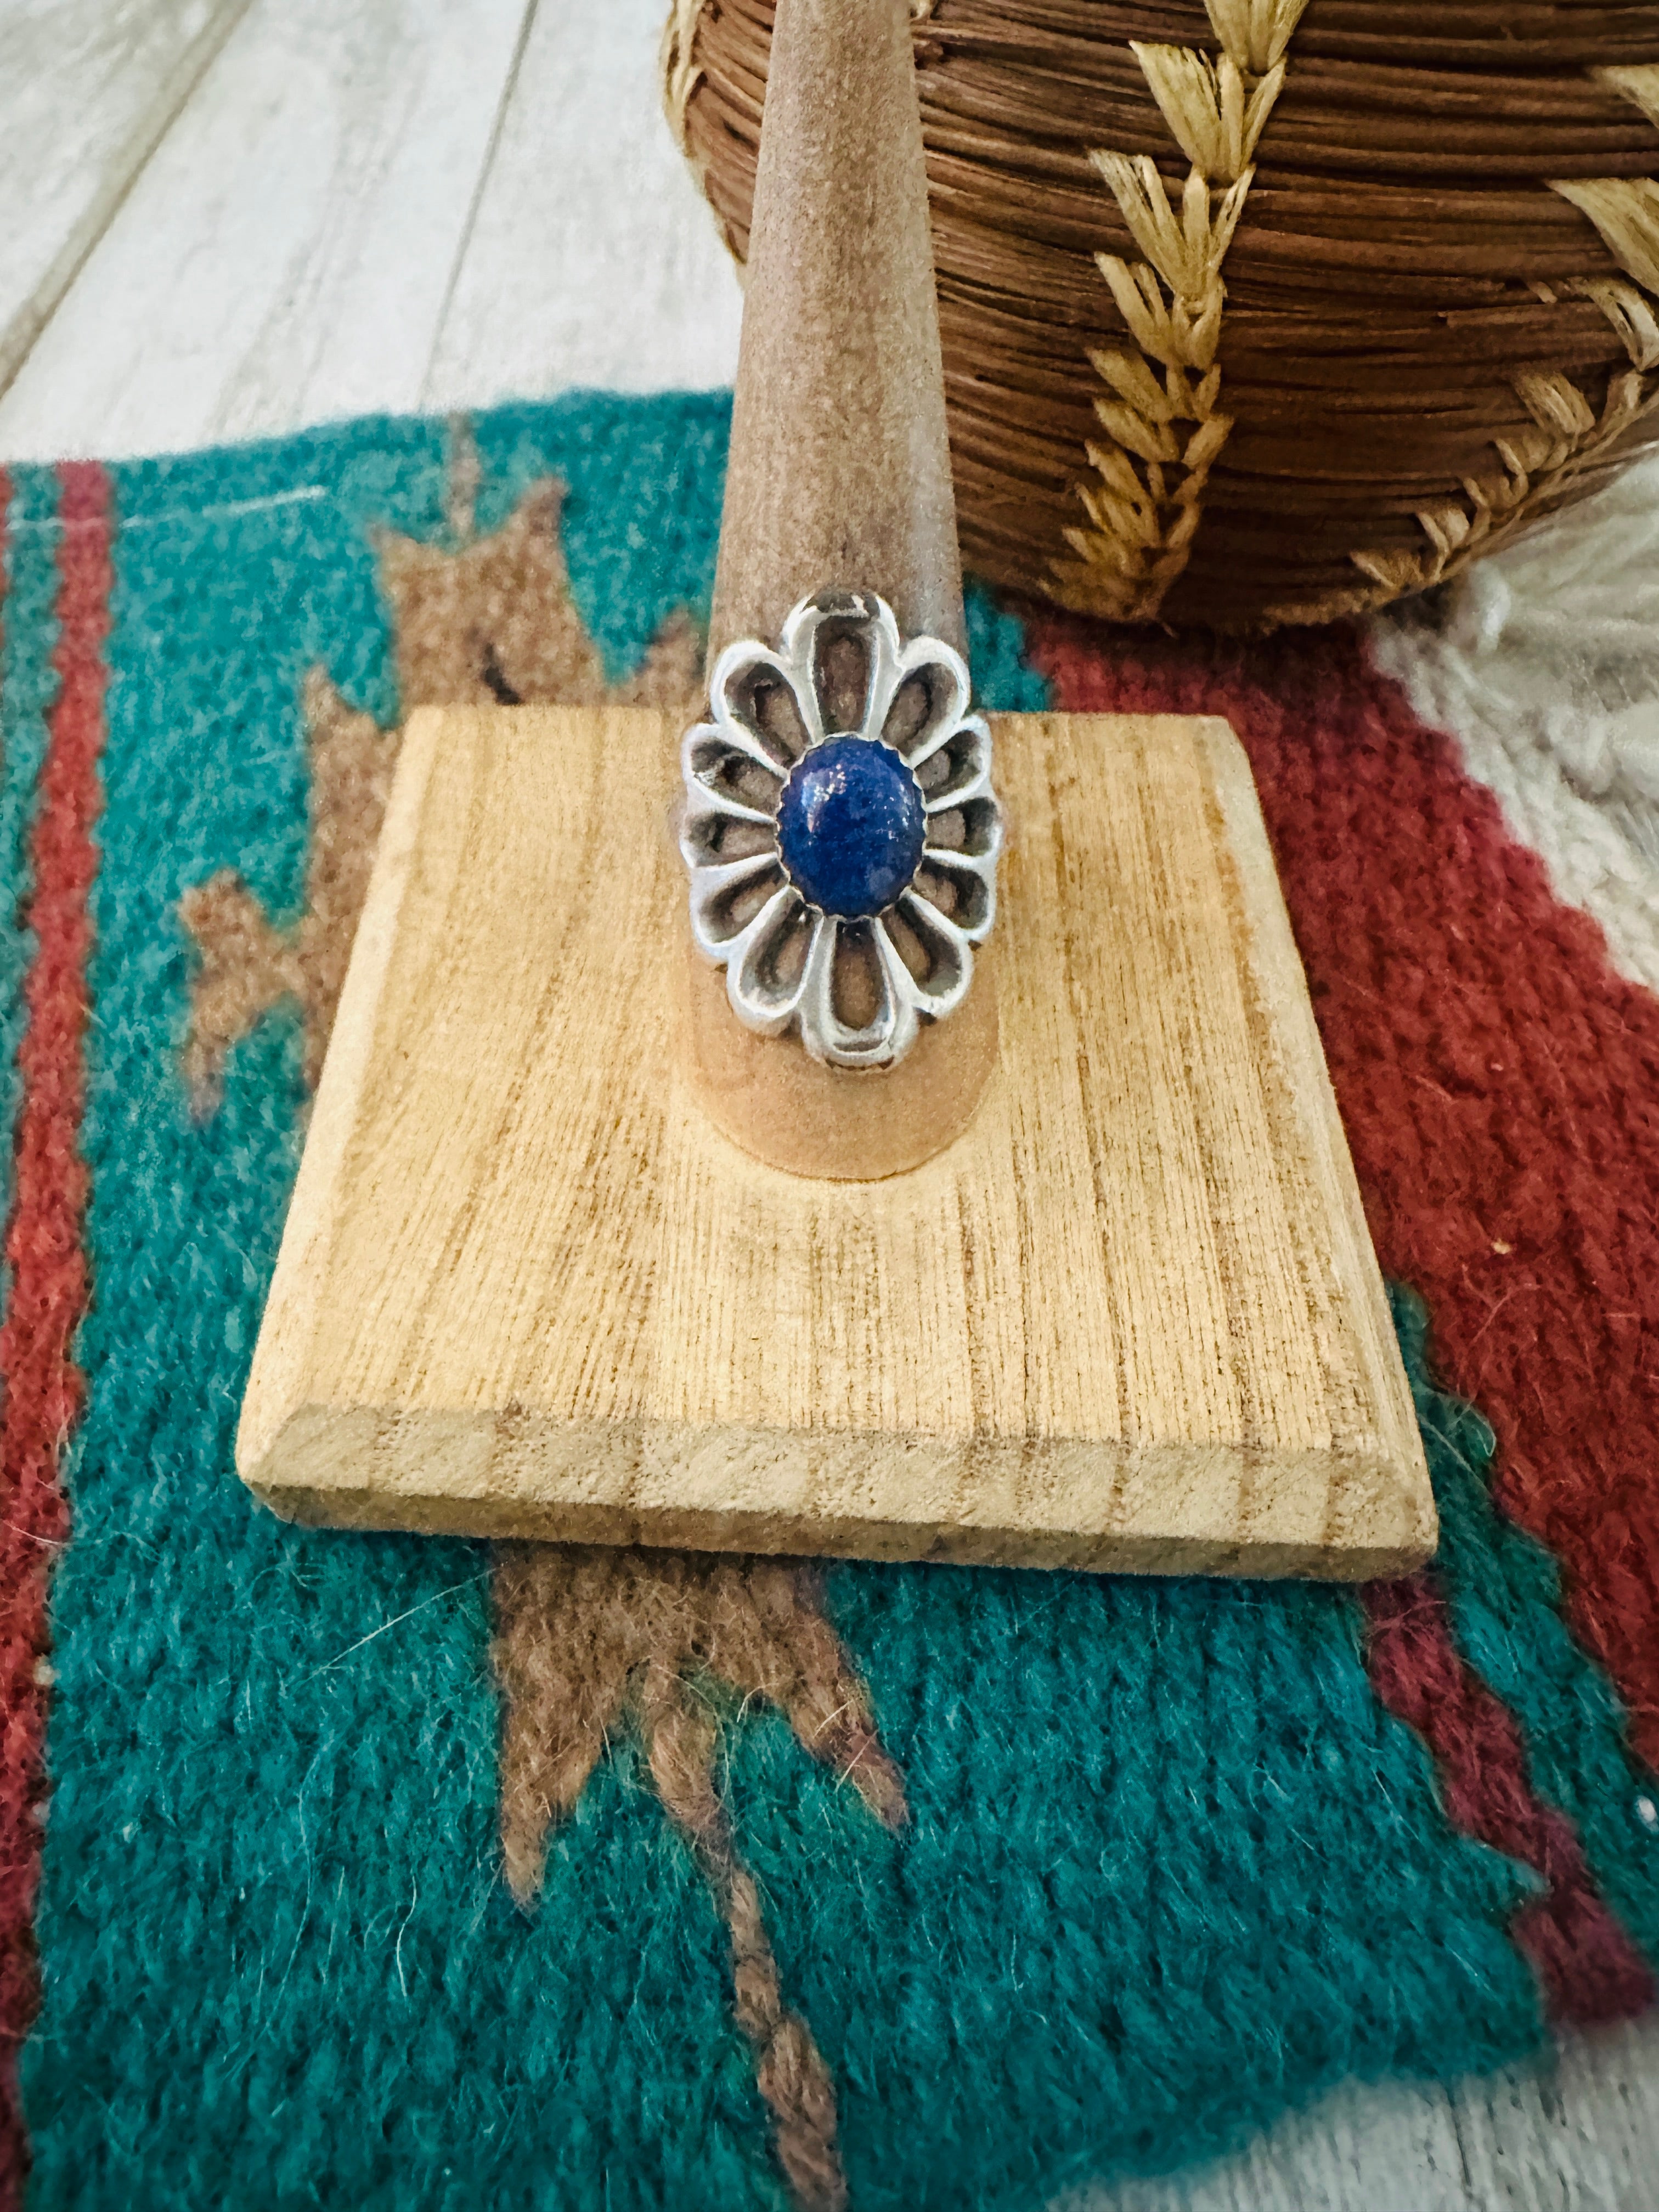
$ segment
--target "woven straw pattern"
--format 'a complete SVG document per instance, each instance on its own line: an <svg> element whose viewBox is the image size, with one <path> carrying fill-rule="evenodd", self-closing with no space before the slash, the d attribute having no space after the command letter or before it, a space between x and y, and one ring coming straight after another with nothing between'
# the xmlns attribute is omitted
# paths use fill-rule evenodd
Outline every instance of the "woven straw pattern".
<svg viewBox="0 0 1659 2212"><path fill-rule="evenodd" d="M937 0L913 9L964 558L992 580L1087 614L1241 629L1357 612L1437 583L1589 489L1659 433L1659 20L1652 8L1401 0ZM744 256L773 0L677 0L664 34L666 107L736 256Z"/></svg>

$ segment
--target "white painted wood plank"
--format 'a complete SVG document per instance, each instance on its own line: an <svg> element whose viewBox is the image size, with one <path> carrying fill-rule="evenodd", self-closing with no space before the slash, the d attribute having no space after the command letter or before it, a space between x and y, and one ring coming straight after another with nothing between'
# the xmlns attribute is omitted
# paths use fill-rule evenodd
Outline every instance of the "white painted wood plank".
<svg viewBox="0 0 1659 2212"><path fill-rule="evenodd" d="M1171 2179L1071 2192L1051 2212L1652 2212L1659 2203L1659 2019L1651 2017L1623 2029L1565 2039L1555 2063L1443 2089L1400 2082L1343 2087L1307 2112L1286 2118L1239 2154Z"/></svg>
<svg viewBox="0 0 1659 2212"><path fill-rule="evenodd" d="M631 391L726 385L734 375L742 298L732 265L661 113L657 53L667 0L544 0L536 15L423 394L426 405L446 409L583 385Z"/></svg>
<svg viewBox="0 0 1659 2212"><path fill-rule="evenodd" d="M1455 2118L1474 2205L1510 2212L1651 2212L1659 2201L1659 2023L1650 2021L1632 2030L1571 2041L1553 2071L1468 2085L1455 2100Z"/></svg>
<svg viewBox="0 0 1659 2212"><path fill-rule="evenodd" d="M149 156L247 4L247 0L6 0L0 13L0 380L4 390Z"/></svg>
<svg viewBox="0 0 1659 2212"><path fill-rule="evenodd" d="M0 456L173 449L368 410L416 407L448 286L503 100L526 9L522 0L253 0L92 252L0 404Z"/></svg>

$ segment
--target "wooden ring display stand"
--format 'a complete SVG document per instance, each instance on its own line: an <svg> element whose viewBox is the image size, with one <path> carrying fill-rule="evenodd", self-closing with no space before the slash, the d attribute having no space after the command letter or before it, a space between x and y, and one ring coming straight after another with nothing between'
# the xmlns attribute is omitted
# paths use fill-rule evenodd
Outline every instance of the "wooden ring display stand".
<svg viewBox="0 0 1659 2212"><path fill-rule="evenodd" d="M666 831L676 732L647 713L526 708L422 711L410 723L248 1386L237 1451L244 1477L277 1510L307 1522L577 1540L1103 1568L1355 1577L1406 1570L1432 1551L1435 1514L1408 1392L1246 760L1224 723L1049 714L996 718L997 781L1012 826L990 952L966 1006L892 1075L836 1073L805 1063L798 1042L738 1034L715 976L687 993L685 885ZM797 597L823 587L881 591L906 627L960 639L960 604L905 0L782 0L775 49L714 616L715 640L774 629Z"/></svg>

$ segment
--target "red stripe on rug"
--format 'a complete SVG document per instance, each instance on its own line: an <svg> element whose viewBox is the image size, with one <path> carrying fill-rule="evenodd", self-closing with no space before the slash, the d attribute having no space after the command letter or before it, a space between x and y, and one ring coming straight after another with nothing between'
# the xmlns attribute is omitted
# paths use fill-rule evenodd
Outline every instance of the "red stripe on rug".
<svg viewBox="0 0 1659 2212"><path fill-rule="evenodd" d="M1508 835L1495 797L1462 772L1451 740L1419 722L1396 685L1376 674L1352 630L1291 634L1256 645L1199 647L1038 617L1029 626L1030 654L1068 710L1224 714L1249 751L1381 1262L1428 1299L1444 1382L1490 1418L1499 1439L1493 1490L1504 1509L1562 1562L1571 1626L1621 1692L1638 1751L1659 1765L1659 1002L1611 969L1595 925L1554 899L1541 861ZM1385 1622L1376 1648L1393 1709L1423 1716L1460 1820L1485 1840L1529 1837L1525 1856L1549 1881L1553 1926L1581 1932L1582 1889L1559 1850L1555 1815L1533 1798L1514 1717L1458 1662L1445 1620L1402 1600L1414 1632ZM1565 2016L1598 2019L1630 1978L1595 1940L1578 1972L1553 1938L1536 1930L1554 2001ZM1463 1721L1435 1711L1450 1685L1461 1686Z"/></svg>
<svg viewBox="0 0 1659 2212"><path fill-rule="evenodd" d="M6 1254L12 1276L0 1340L5 1401L0 1420L0 2039L3 2039L3 2109L0 2111L0 2203L18 2201L27 2156L16 2085L16 2052L35 2011L39 1983L32 1924L39 1877L47 1642L46 1585L51 1558L68 1534L59 1462L83 1405L86 1382L73 1358L73 1339L86 1305L88 1278L82 1231L88 1176L78 1146L86 1088L83 1042L88 1012L89 896L98 865L91 830L100 811L112 527L108 477L97 464L72 464L61 469L56 666L60 687L50 719L32 845L33 889L23 919L37 940L23 988L25 1025L18 1057L21 1089Z"/></svg>
<svg viewBox="0 0 1659 2212"><path fill-rule="evenodd" d="M1583 2027L1634 2018L1655 2002L1655 1978L1632 1940L1597 1892L1576 1831L1567 1816L1541 1803L1530 1790L1522 1736L1514 1715L1457 1652L1444 1600L1425 1575L1367 1585L1360 1593L1371 1626L1367 1660L1374 1686L1387 1709L1421 1734L1436 1759L1449 1815L1459 1828L1534 1869L1549 1886L1511 1922L1511 1936L1538 1973L1552 2020Z"/></svg>

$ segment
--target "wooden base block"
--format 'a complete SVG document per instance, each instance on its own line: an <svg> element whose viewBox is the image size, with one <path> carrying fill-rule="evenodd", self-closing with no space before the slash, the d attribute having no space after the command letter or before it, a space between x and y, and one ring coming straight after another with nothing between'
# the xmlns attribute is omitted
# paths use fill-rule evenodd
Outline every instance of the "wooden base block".
<svg viewBox="0 0 1659 2212"><path fill-rule="evenodd" d="M1345 1143L1244 757L1221 721L1048 715L1000 720L998 775L1012 825L995 948L982 981L999 994L1000 1064L967 1130L925 1165L881 1183L802 1180L747 1158L703 1115L675 1061L674 1024L684 1016L684 886L667 828L667 731L653 714L532 708L422 711L410 723L248 1387L237 1453L246 1480L277 1511L309 1522L750 1550L1152 1571L1367 1577L1420 1564L1437 1534L1428 1476Z"/></svg>

